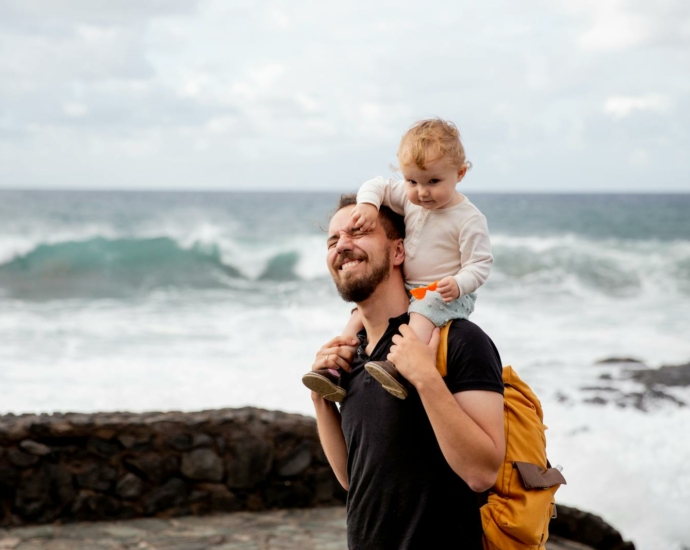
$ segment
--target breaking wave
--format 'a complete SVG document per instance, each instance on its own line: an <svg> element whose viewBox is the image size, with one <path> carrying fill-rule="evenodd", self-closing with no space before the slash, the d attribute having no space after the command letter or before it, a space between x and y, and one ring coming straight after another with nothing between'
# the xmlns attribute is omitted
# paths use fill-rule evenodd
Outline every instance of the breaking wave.
<svg viewBox="0 0 690 550"><path fill-rule="evenodd" d="M300 235L286 241L252 242L220 236L198 240L166 236L128 237L100 236L56 242L45 242L23 247L27 251L1 255L6 260L0 264L0 293L15 298L112 297L125 296L165 287L207 289L232 287L240 281L263 282L307 281L328 278L323 237L316 235ZM674 290L683 294L690 294L690 241L627 241L613 240L595 241L571 235L544 238L497 235L493 239L495 262L489 284L494 288L501 287L540 288L552 291L572 292L575 287L581 292L596 292L616 296Z"/></svg>

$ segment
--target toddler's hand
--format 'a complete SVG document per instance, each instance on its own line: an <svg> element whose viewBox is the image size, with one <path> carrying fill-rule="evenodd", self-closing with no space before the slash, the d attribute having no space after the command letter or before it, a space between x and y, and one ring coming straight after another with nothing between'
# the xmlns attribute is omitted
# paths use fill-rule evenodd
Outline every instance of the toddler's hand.
<svg viewBox="0 0 690 550"><path fill-rule="evenodd" d="M355 225L365 232L372 231L376 226L378 218L378 209L373 204L363 203L355 206L352 213L351 218Z"/></svg>
<svg viewBox="0 0 690 550"><path fill-rule="evenodd" d="M437 286L437 290L441 296L443 300L447 303L452 301L460 296L459 288L456 280L452 276L447 276L440 280Z"/></svg>

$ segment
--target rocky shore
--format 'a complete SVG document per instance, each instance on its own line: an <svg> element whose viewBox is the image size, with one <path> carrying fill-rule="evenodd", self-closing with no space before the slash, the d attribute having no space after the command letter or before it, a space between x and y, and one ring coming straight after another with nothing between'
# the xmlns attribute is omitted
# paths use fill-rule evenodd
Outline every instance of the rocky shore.
<svg viewBox="0 0 690 550"><path fill-rule="evenodd" d="M343 507L346 495L333 475L320 446L314 418L253 408L193 412L12 415L0 416L0 549L158 548L188 550L207 548L345 548ZM593 548L597 550L632 550L634 546L597 516L559 505L559 515L551 523L551 550Z"/></svg>
<svg viewBox="0 0 690 550"><path fill-rule="evenodd" d="M645 412L662 403L666 403L680 407L685 407L689 405L687 398L676 395L672 392L674 388L686 388L690 386L690 363L675 365L665 365L658 368L651 368L643 362L637 359L628 357L613 357L599 360L596 364L602 368L609 367L616 367L612 371L599 374L600 383L579 388L587 395L585 401L590 404L601 405L612 403L622 408L632 407Z"/></svg>

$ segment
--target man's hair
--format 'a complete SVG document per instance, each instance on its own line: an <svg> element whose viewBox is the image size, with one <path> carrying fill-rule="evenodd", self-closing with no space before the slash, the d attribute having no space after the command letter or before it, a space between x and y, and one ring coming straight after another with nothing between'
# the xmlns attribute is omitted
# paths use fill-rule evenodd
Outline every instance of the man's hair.
<svg viewBox="0 0 690 550"><path fill-rule="evenodd" d="M396 213L387 206L382 205L379 209L379 218L388 240L405 239L405 230L404 217ZM341 194L336 211L337 213L340 209L357 204L356 193Z"/></svg>

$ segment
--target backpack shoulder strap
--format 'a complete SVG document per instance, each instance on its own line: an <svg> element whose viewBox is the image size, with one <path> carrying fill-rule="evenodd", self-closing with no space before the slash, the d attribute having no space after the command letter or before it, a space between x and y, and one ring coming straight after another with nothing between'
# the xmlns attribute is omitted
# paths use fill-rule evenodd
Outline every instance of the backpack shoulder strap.
<svg viewBox="0 0 690 550"><path fill-rule="evenodd" d="M448 335L452 320L441 328L440 335L440 341L437 354L436 365L437 369L443 378L447 375L447 359L448 339Z"/></svg>

